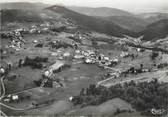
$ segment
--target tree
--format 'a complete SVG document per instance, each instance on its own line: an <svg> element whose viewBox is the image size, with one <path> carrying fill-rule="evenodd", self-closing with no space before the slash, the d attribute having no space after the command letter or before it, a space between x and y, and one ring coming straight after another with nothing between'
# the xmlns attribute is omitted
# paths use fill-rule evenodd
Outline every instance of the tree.
<svg viewBox="0 0 168 117"><path fill-rule="evenodd" d="M19 63L18 67L21 67L22 65L22 61L24 60L20 59L19 58Z"/></svg>
<svg viewBox="0 0 168 117"><path fill-rule="evenodd" d="M157 56L158 58L159 54L156 52L152 51L151 57L150 55L151 60L155 60Z"/></svg>
<svg viewBox="0 0 168 117"><path fill-rule="evenodd" d="M85 89L83 87L80 92L80 96L84 95Z"/></svg>

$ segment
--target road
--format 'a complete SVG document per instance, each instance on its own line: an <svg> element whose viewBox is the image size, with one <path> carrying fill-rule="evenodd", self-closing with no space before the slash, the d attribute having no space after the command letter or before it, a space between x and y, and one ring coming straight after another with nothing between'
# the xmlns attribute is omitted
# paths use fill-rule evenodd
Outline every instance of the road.
<svg viewBox="0 0 168 117"><path fill-rule="evenodd" d="M8 117L4 112L0 110L0 116L7 117Z"/></svg>
<svg viewBox="0 0 168 117"><path fill-rule="evenodd" d="M33 105L32 107L24 108L24 109L12 107L13 106L9 106L3 103L0 103L0 105L12 110L17 111L21 111L33 109Z"/></svg>
<svg viewBox="0 0 168 117"><path fill-rule="evenodd" d="M42 88L40 87L33 87L35 88L31 88L20 91L19 92L11 93L10 94L11 95L15 95L21 93L31 90L39 88ZM8 94L6 94L5 96L10 95Z"/></svg>
<svg viewBox="0 0 168 117"><path fill-rule="evenodd" d="M109 80L113 79L113 77L111 77L102 81L98 82L97 85L97 86L102 85L108 88L117 84L123 84L127 82L136 81L134 82L139 81L139 82L142 81L150 81L154 78L156 78L160 81L161 80L162 82L161 78L162 79L168 78L167 74L166 73L168 72L168 68L167 70L160 70L156 72L153 72L153 75L150 74L148 75L136 78L133 78L122 81L118 81L114 83L113 82L109 83L111 82L105 83L105 82Z"/></svg>
<svg viewBox="0 0 168 117"><path fill-rule="evenodd" d="M4 81L3 81L5 77L3 76L1 77L1 81L3 92L1 96L0 95L0 100L4 97L6 92L5 89Z"/></svg>
<svg viewBox="0 0 168 117"><path fill-rule="evenodd" d="M0 105L12 110L18 111L22 111L31 109L34 107L30 107L22 109L9 106L5 104L0 102ZM3 75L0 80L1 80L1 81L3 92L0 98L0 101L4 98L6 93L5 89L4 80L5 77ZM2 116L7 117L7 116L4 112L0 110L0 112ZM36 89L34 88L30 88L32 89L23 90L25 91L18 92L16 93L20 93L28 90ZM15 92L14 94L16 94ZM36 86L36 88L37 88L37 87Z"/></svg>

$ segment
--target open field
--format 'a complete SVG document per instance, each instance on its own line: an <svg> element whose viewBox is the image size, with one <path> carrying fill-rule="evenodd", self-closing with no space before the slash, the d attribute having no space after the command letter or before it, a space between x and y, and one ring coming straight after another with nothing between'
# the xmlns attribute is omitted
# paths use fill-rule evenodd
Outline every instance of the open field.
<svg viewBox="0 0 168 117"><path fill-rule="evenodd" d="M7 20L3 20L2 31L0 31L1 36L0 47L0 55L1 59L0 64L0 99L1 113L5 113L9 116L44 116L53 115L78 116L91 115L95 116L124 117L142 117L164 116L167 108L168 101L166 97L168 93L168 66L167 39L166 35L163 31L165 25L160 24L166 24L167 20L157 22L146 28L145 32L136 32L122 28L123 27L103 18L81 14L60 6L45 6L45 8L35 11L9 10L0 11L2 16Z"/></svg>

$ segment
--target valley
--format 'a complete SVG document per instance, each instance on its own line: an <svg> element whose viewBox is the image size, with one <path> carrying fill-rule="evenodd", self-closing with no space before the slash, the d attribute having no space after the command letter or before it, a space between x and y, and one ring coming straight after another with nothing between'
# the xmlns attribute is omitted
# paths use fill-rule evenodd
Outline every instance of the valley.
<svg viewBox="0 0 168 117"><path fill-rule="evenodd" d="M80 12L71 7L66 7L57 5L51 6L43 4L35 4L17 3L5 4L1 10L1 39L0 48L1 52L0 73L1 77L0 81L1 93L0 101L1 109L1 115L4 116L89 116L130 117L167 117L168 111L168 31L168 18L150 22L141 18L138 16L125 11L113 9L107 9L105 17L98 9L89 9L89 12L84 8L78 8ZM96 16L95 11L101 14ZM88 12L93 15L91 17Z"/></svg>

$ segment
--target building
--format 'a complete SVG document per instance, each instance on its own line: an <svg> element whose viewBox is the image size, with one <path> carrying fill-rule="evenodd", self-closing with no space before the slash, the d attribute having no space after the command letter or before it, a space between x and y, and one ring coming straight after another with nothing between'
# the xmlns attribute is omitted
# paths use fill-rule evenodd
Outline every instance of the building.
<svg viewBox="0 0 168 117"><path fill-rule="evenodd" d="M49 70L52 71L56 71L62 68L65 64L65 62L63 61L57 60L54 64L49 67Z"/></svg>
<svg viewBox="0 0 168 117"><path fill-rule="evenodd" d="M59 71L65 66L65 62L63 61L57 60L53 65L49 66L48 70L45 71L44 74L46 77L50 77L53 73Z"/></svg>

